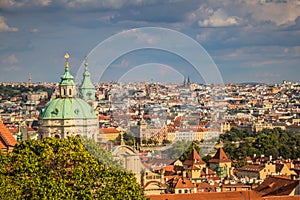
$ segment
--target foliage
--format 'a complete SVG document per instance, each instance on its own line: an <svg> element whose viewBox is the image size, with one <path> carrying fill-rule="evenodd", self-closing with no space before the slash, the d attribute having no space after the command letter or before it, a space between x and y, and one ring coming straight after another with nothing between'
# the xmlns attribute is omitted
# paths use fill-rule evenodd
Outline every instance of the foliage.
<svg viewBox="0 0 300 200"><path fill-rule="evenodd" d="M134 175L126 171L110 168L105 164L101 163L103 159L99 161L87 151L82 141L78 138L71 138L63 140L52 138L46 138L41 141L30 140L24 141L14 149L13 153L3 154L0 155L0 199L144 199L140 186L136 181ZM94 144L88 144L88 148L93 149ZM104 155L105 159L111 159L108 155ZM96 153L100 150L92 150Z"/></svg>
<svg viewBox="0 0 300 200"><path fill-rule="evenodd" d="M132 146L133 146L135 142L135 137L134 139L133 133L129 132L130 133L124 132L123 135L123 139L125 143L125 145ZM113 141L115 144L120 144L121 139L120 135L115 139L117 140Z"/></svg>
<svg viewBox="0 0 300 200"><path fill-rule="evenodd" d="M201 159L206 163L208 163L208 161L213 157L209 154L208 154Z"/></svg>
<svg viewBox="0 0 300 200"><path fill-rule="evenodd" d="M0 96L4 97L2 98L6 100L7 100L11 97L16 96L20 96L25 93L29 92L46 91L48 95L48 98L50 98L54 90L55 89L51 88L45 87L41 85L33 86L29 86L29 87L22 85L15 86L9 85L4 85L0 84Z"/></svg>
<svg viewBox="0 0 300 200"><path fill-rule="evenodd" d="M105 150L98 145L94 140L86 137L82 137L81 140L81 141L84 145L87 151L92 155L98 160L98 162L107 167L115 169L124 170L124 169L120 163L112 158L112 156L110 152Z"/></svg>
<svg viewBox="0 0 300 200"><path fill-rule="evenodd" d="M165 153L167 154L169 158L174 159L179 159L182 161L187 160L185 159L189 156L193 149L194 149L201 155L199 156L203 155L201 152L201 148L198 146L196 142L178 141L174 143L173 143L171 148L167 150L166 151Z"/></svg>
<svg viewBox="0 0 300 200"><path fill-rule="evenodd" d="M221 141L223 141L224 145L223 149L232 160L241 160L248 156L252 157L255 154L259 156L261 155L277 157L281 156L286 159L293 159L300 158L300 135L290 133L283 130L279 128L271 129L263 129L262 131L255 133L249 133L244 130L239 130L234 128L219 137Z"/></svg>

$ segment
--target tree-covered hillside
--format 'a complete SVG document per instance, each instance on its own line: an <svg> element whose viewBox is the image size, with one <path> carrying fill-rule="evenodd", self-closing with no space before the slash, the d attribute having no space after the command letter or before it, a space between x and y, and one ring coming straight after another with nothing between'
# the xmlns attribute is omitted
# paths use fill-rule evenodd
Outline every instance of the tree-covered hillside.
<svg viewBox="0 0 300 200"><path fill-rule="evenodd" d="M280 156L286 159L293 159L300 158L300 135L295 134L284 131L280 128L270 129L265 129L259 132L255 133L249 133L244 130L239 130L233 127L231 130L220 136L220 141L224 142L224 150L232 160L241 160L248 156L252 157L254 154L259 155L272 156L275 158L280 157Z"/></svg>

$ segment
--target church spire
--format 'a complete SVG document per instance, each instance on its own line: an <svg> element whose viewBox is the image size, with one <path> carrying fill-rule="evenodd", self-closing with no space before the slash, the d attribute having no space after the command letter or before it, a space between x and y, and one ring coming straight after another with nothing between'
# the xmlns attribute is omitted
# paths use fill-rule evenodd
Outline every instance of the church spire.
<svg viewBox="0 0 300 200"><path fill-rule="evenodd" d="M69 62L68 64L69 54L67 52L64 57L65 57L66 61L65 63L65 67L66 69L69 68Z"/></svg>
<svg viewBox="0 0 300 200"><path fill-rule="evenodd" d="M20 123L19 121L18 126L17 139L18 143L21 143L22 142L22 138L21 125L21 121Z"/></svg>
<svg viewBox="0 0 300 200"><path fill-rule="evenodd" d="M85 70L83 74L83 79L81 84L79 88L80 95L80 99L81 98L89 102L90 101L95 101L95 88L91 81L90 76L90 72L88 70L88 58L86 55L84 59L85 61L84 66L85 64Z"/></svg>
<svg viewBox="0 0 300 200"><path fill-rule="evenodd" d="M64 98L65 97L76 97L76 86L74 81L74 77L70 74L69 69L70 68L69 65L68 58L69 60L69 55L67 52L64 57L65 57L66 61L65 62L65 71L61 78L61 81L59 85L60 89L60 97Z"/></svg>

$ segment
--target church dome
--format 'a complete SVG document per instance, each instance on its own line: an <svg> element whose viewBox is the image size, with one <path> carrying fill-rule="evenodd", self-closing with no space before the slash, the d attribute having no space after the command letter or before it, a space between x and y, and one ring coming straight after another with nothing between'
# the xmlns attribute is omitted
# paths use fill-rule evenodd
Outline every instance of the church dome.
<svg viewBox="0 0 300 200"><path fill-rule="evenodd" d="M49 101L42 110L39 116L39 119L93 119L97 118L93 109L88 103L83 100L79 98L59 98Z"/></svg>
<svg viewBox="0 0 300 200"><path fill-rule="evenodd" d="M93 138L97 142L98 126L98 120L93 108L84 100L77 97L76 85L74 81L74 77L70 73L68 61L69 56L67 53L65 56L66 61L64 74L61 76L61 80L59 84L59 96L46 104L42 109L39 116L39 138L52 137L66 138L70 136L84 136L89 138Z"/></svg>

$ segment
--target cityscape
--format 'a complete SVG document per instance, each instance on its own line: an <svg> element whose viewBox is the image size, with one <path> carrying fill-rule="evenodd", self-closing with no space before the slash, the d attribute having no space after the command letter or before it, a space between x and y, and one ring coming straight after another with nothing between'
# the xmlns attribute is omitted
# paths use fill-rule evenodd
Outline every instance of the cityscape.
<svg viewBox="0 0 300 200"><path fill-rule="evenodd" d="M67 139L71 137L82 137L91 139L104 149L111 153L112 159L120 163L124 169L133 173L145 196L151 199L170 198L177 194L191 194L193 198L200 198L202 193L211 193L210 199L216 197L212 194L240 191L250 191L251 193L236 193L232 195L251 195L263 198L271 196L299 196L300 148L300 112L300 83L285 81L279 84L265 84L253 83L216 85L191 82L188 76L182 83L136 82L112 82L92 84L88 67L88 57L85 58L85 68L82 81L79 85L75 84L69 65L69 54L65 54L64 72L59 83L33 83L30 78L28 82L18 83L1 83L1 144L2 152L9 152L13 151L14 146L27 140L42 140L48 137ZM259 138L256 142L262 150L261 144L273 146L263 152L252 147L253 154L251 154L251 135L264 139L263 134L280 134L277 142L284 143L283 134L289 133L295 141L282 150L283 146L274 147L275 144L259 143ZM234 144L235 152L246 143L250 146L246 153L235 158L233 152L229 152L230 144ZM249 135L239 140L238 134Z"/></svg>
<svg viewBox="0 0 300 200"><path fill-rule="evenodd" d="M154 0L101 1L91 0L82 1L72 0L5 0L0 3L0 199L129 199L174 200L180 199L211 200L225 199L232 200L300 200L300 194L300 42L299 32L300 6L299 0L257 0L253 1L177 0L158 1Z"/></svg>

